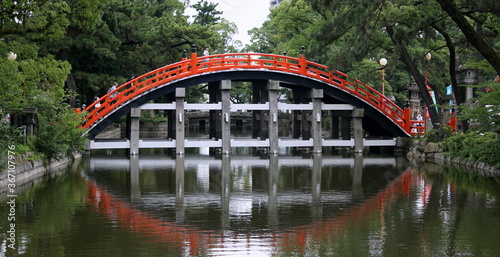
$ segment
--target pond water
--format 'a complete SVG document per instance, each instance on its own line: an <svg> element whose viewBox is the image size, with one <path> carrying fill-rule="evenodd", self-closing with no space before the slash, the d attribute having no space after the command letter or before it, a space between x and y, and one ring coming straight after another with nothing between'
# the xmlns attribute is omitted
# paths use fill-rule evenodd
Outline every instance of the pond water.
<svg viewBox="0 0 500 257"><path fill-rule="evenodd" d="M123 153L105 151L83 159L59 175L46 177L15 197L15 208L11 209L8 202L13 200L5 195L0 201L1 253L6 256L497 256L500 251L500 183L498 179L484 178L456 168L426 164L412 164L405 158L378 154L350 155L325 154L321 155L295 155L286 152L276 156L257 156L246 150L237 149L229 156L213 156L202 150L182 156L172 156L160 149L129 158ZM14 211L15 221L9 219ZM9 232L14 223L15 232Z"/></svg>

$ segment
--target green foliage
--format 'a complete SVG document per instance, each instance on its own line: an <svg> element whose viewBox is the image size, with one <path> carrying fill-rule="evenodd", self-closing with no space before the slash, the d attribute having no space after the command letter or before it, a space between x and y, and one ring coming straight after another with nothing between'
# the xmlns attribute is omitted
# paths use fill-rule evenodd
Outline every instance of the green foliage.
<svg viewBox="0 0 500 257"><path fill-rule="evenodd" d="M18 69L19 65L16 61L9 61L1 55L0 64L0 74L2 74L0 77L0 92L2 92L0 95L0 107L4 110L8 110L16 108L18 104L21 100L22 93L22 89L18 85L22 84L23 78ZM0 41L0 51L2 44Z"/></svg>
<svg viewBox="0 0 500 257"><path fill-rule="evenodd" d="M439 132L438 129L431 129L427 131L425 135L425 141L430 142L439 142L441 141L441 137Z"/></svg>
<svg viewBox="0 0 500 257"><path fill-rule="evenodd" d="M481 146L481 150L478 154L478 161L486 163L494 166L498 168L500 168L500 140L496 139L498 140L493 140L489 141L482 145Z"/></svg>
<svg viewBox="0 0 500 257"><path fill-rule="evenodd" d="M494 133L480 133L473 132L465 134L455 134L444 140L443 149L448 155L464 159L482 162L500 168L500 140L496 139Z"/></svg>
<svg viewBox="0 0 500 257"><path fill-rule="evenodd" d="M218 4L210 3L204 0L201 0L192 6L198 13L195 17L193 24L208 25L213 25L217 23L222 19L218 16L222 14L222 12L217 10L216 7L217 9Z"/></svg>
<svg viewBox="0 0 500 257"><path fill-rule="evenodd" d="M180 60L184 49L190 49L194 42L199 48L208 47L222 53L230 48L231 39L237 29L233 24L221 19L215 5L203 0L194 5L199 11L192 24L184 14L186 2L178 0L152 1L90 0L58 1L16 1L8 0L2 2L0 13L0 72L0 107L3 113L17 113L24 107L34 107L38 109L35 134L30 140L30 147L42 153L48 159L58 159L68 152L81 150L85 139L80 124L81 119L65 102L76 97L83 103L89 103L94 95L102 96L113 82L124 83L131 74L142 74L163 66ZM3 125L1 141L2 146L16 140L16 129ZM203 92L200 85L188 88L188 98L194 102L203 101ZM6 60L7 54L11 51L19 55L15 61ZM70 97L65 90L78 94Z"/></svg>
<svg viewBox="0 0 500 257"><path fill-rule="evenodd" d="M186 102L193 103L200 103L205 101L204 93L208 93L205 86L203 85L195 85L186 88Z"/></svg>
<svg viewBox="0 0 500 257"><path fill-rule="evenodd" d="M48 98L42 95L35 104L39 111L38 120L38 128L33 139L34 150L43 153L47 160L59 159L70 153L75 152L82 151L86 140L83 136L84 130L81 126L81 115L74 112L67 104L59 102L55 99Z"/></svg>
<svg viewBox="0 0 500 257"><path fill-rule="evenodd" d="M123 83L129 78L131 74L140 75L165 65L181 60L184 50L190 50L192 44L196 44L199 50L209 46L212 53L223 52L231 48L227 45L233 43L231 39L236 32L235 25L219 18L220 12L214 8L218 5L202 1L195 5L198 9L198 13L194 18L194 22L190 23L184 13L186 6L184 1L175 0L155 1L85 0L68 1L71 8L71 24L67 27L65 39L42 42L42 50L57 56L61 59L70 62L74 81L69 81L68 87L78 93L81 102L89 104L92 100L94 95L102 96L114 82Z"/></svg>
<svg viewBox="0 0 500 257"><path fill-rule="evenodd" d="M438 106L443 106L442 99L446 88L451 82L456 89L455 79L462 74L457 74L455 67L472 67L487 78L491 78L496 65L490 60L500 60L498 51L476 53L482 48L471 44L469 39L474 38L498 48L500 41L498 36L499 18L491 1L453 1L458 8L455 14L474 21L472 32L460 30L463 26L449 16L448 12L436 1L381 1L363 0L355 1L333 0L292 0L283 2L272 10L268 20L262 26L251 31L252 45L246 48L251 51L281 54L286 51L290 56L298 56L299 45L305 45L307 58L319 63L326 64L332 69L340 70L380 91L382 82L378 61L382 56L389 60L385 68L385 94L395 96L399 106L403 106L408 97L408 88L413 78L423 93L428 85L435 91ZM431 117L433 125L441 124L441 115L432 108ZM458 103L464 102L464 89L460 88L455 94ZM432 106L432 98L424 97L425 105ZM428 61L423 56L432 51L432 59Z"/></svg>
<svg viewBox="0 0 500 257"><path fill-rule="evenodd" d="M485 87L491 92L487 93L479 93L479 97L470 100L474 103L470 105L466 104L462 105L462 110L458 118L461 120L467 120L474 125L470 127L471 131L483 132L492 131L496 131L500 130L500 82L491 81L491 82L485 84Z"/></svg>
<svg viewBox="0 0 500 257"><path fill-rule="evenodd" d="M438 128L433 128L427 131L426 132L424 136L425 141L430 142L440 142L444 139L450 136L454 133L454 130L449 126L443 126L442 129Z"/></svg>
<svg viewBox="0 0 500 257"><path fill-rule="evenodd" d="M164 116L156 115L150 113L152 112L147 111L143 111L141 114L140 120L139 120L141 124L156 124L166 122L168 121L168 118Z"/></svg>
<svg viewBox="0 0 500 257"><path fill-rule="evenodd" d="M0 121L0 156L3 156L0 159L0 170L4 170L7 166L7 160L6 156L8 156L8 151L10 146L14 146L16 148L21 144L25 143L25 138L22 134L21 131L16 129L12 127L7 123ZM18 153L17 149L13 149L13 152Z"/></svg>
<svg viewBox="0 0 500 257"><path fill-rule="evenodd" d="M315 28L312 24L320 19L320 15L312 10L310 4L303 0L295 0L291 1L285 1L275 8L271 9L270 19L263 24L262 28L250 30L252 46L247 47L247 51L282 54L287 51L287 55L294 56L298 56L300 53L301 46L305 45L310 46L315 44L314 39L310 37Z"/></svg>
<svg viewBox="0 0 500 257"><path fill-rule="evenodd" d="M2 9L0 12L0 17L2 28L0 31L0 38L6 37L13 39L22 36L30 40L49 39L54 39L61 38L64 34L66 28L69 24L68 16L70 9L66 1L17 1L7 0L2 2Z"/></svg>
<svg viewBox="0 0 500 257"><path fill-rule="evenodd" d="M0 89L2 93L0 96L0 106L5 113L14 112L28 105L42 92L48 92L56 98L62 98L64 94L64 84L70 71L70 66L68 62L60 61L56 60L54 56L49 55L42 57L37 57L37 47L33 44L18 45L14 44L7 44L0 42L0 51L11 49L19 55L15 61L11 61L4 58L0 58L0 71L4 76L0 76Z"/></svg>
<svg viewBox="0 0 500 257"><path fill-rule="evenodd" d="M246 82L234 82L231 87L230 96L231 102L236 103L248 103L252 101L252 87L250 83Z"/></svg>

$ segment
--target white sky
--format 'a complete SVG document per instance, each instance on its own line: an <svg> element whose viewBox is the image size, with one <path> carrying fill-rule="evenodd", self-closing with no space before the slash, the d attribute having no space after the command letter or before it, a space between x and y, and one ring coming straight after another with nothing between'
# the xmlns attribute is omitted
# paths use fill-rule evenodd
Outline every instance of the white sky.
<svg viewBox="0 0 500 257"><path fill-rule="evenodd" d="M223 12L222 17L231 22L235 23L239 32L236 36L235 40L240 40L244 46L250 43L250 37L247 33L247 31L256 27L260 27L267 18L269 13L270 1L268 0L209 0L207 1L218 4L217 9ZM190 0L190 4L198 3L198 0ZM187 12L187 14L192 15L191 12Z"/></svg>

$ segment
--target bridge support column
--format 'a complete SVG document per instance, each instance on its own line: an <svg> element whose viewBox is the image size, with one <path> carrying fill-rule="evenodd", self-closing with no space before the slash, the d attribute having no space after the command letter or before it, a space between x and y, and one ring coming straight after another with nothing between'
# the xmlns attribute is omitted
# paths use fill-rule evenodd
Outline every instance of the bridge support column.
<svg viewBox="0 0 500 257"><path fill-rule="evenodd" d="M312 209L311 207L312 216L316 219L320 219L323 215L322 216L323 211L323 207L321 195L321 181L322 159L322 155L318 154L313 154L313 168L311 181L312 193Z"/></svg>
<svg viewBox="0 0 500 257"><path fill-rule="evenodd" d="M223 117L221 122L222 144L222 153L229 156L231 146L230 143L230 135L231 117L230 113L231 103L230 98L231 80L222 80L220 90L221 94L222 106L222 115Z"/></svg>
<svg viewBox="0 0 500 257"><path fill-rule="evenodd" d="M185 153L185 121L184 106L185 92L185 88L176 88L175 92L176 102L176 119L175 124L176 124L175 128L176 150L176 154L179 155L184 155Z"/></svg>
<svg viewBox="0 0 500 257"><path fill-rule="evenodd" d="M130 156L130 168L129 172L130 180L130 198L132 203L140 203L141 194L140 187L139 156L137 155L132 155L134 156Z"/></svg>
<svg viewBox="0 0 500 257"><path fill-rule="evenodd" d="M278 198L278 189L279 167L278 155L270 155L269 161L268 180L269 187L268 208L268 224L269 228L273 229L278 228L279 223Z"/></svg>
<svg viewBox="0 0 500 257"><path fill-rule="evenodd" d="M351 120L349 116L343 116L341 117L340 118L340 128L341 136L343 140L350 140L351 138L351 126L350 122Z"/></svg>
<svg viewBox="0 0 500 257"><path fill-rule="evenodd" d="M363 173L363 155L361 154L354 154L354 165L351 171L352 183L352 194L354 199L360 199L364 196L363 189L362 181Z"/></svg>
<svg viewBox="0 0 500 257"><path fill-rule="evenodd" d="M269 119L268 120L269 110L252 110L253 116L253 138L259 138L262 140L269 138L269 127L268 123ZM269 85L267 81L257 81L252 84L253 95L252 99L254 104L264 103L269 102Z"/></svg>
<svg viewBox="0 0 500 257"><path fill-rule="evenodd" d="M260 128L261 124L260 123L261 115L260 111L252 110L252 138L258 138L260 135ZM261 95L261 91L263 87L262 81L255 81L253 82L252 83L252 103L255 104L260 103Z"/></svg>
<svg viewBox="0 0 500 257"><path fill-rule="evenodd" d="M313 122L312 111L310 110L302 110L301 113L302 113L301 118L302 118L301 123L301 133L303 140L309 140L311 137L311 123ZM302 98L302 103L305 104L311 102L311 97L306 97L308 98ZM312 90L309 90L308 94L307 95L311 96L312 94Z"/></svg>
<svg viewBox="0 0 500 257"><path fill-rule="evenodd" d="M354 108L352 115L353 119L353 131L355 143L354 150L355 153L362 153L363 151L363 131L362 120L364 116L364 109L360 108Z"/></svg>
<svg viewBox="0 0 500 257"><path fill-rule="evenodd" d="M230 161L230 157L226 155L222 155L222 164L220 181L221 189L221 225L223 229L230 229L230 187L231 189L230 182L230 174L231 168Z"/></svg>
<svg viewBox="0 0 500 257"><path fill-rule="evenodd" d="M174 110L168 110L167 112L166 110L167 121L168 119L167 128L167 138L172 139L176 138L175 137L175 131L176 119L175 115L176 115ZM175 92L167 94L167 102L175 102Z"/></svg>
<svg viewBox="0 0 500 257"><path fill-rule="evenodd" d="M329 114L331 118L330 125L331 130L330 137L332 139L338 139L340 131L339 130L340 120L338 116L334 116L335 114L335 112L333 111L329 111Z"/></svg>
<svg viewBox="0 0 500 257"><path fill-rule="evenodd" d="M279 128L278 109L278 95L279 81L268 81L268 92L269 108L269 112L268 119L269 117L268 126L269 126L268 130L270 146L269 153L274 155L278 153L278 136L279 136L278 132Z"/></svg>
<svg viewBox="0 0 500 257"><path fill-rule="evenodd" d="M175 163L176 187L176 196L175 200L176 212L176 222L185 222L185 216L186 211L185 202L185 159L184 155L177 155Z"/></svg>
<svg viewBox="0 0 500 257"><path fill-rule="evenodd" d="M323 95L323 90L321 89L313 89L312 92L312 101L313 105L312 118L311 124L312 123L313 145L313 152L318 154L322 153L322 129L321 122L322 118L321 115L321 111Z"/></svg>
<svg viewBox="0 0 500 257"><path fill-rule="evenodd" d="M209 113L209 138L214 139L221 139L220 128L219 123L220 125L220 121L221 111L217 110L210 110ZM212 103L216 103L221 102L220 89L220 82L210 82L209 84L208 82L209 98L209 102Z"/></svg>
<svg viewBox="0 0 500 257"><path fill-rule="evenodd" d="M129 154L132 155L138 155L139 153L139 142L140 128L140 124L139 120L141 115L141 109L139 108L131 108L128 118L127 130L128 134L127 136L130 142Z"/></svg>
<svg viewBox="0 0 500 257"><path fill-rule="evenodd" d="M297 139L299 139L302 135L301 127L302 119L302 115L303 111L299 110L293 110L292 115L292 138ZM292 94L292 103L294 104L298 104L302 103L301 97L304 93L302 90L298 89L293 89Z"/></svg>

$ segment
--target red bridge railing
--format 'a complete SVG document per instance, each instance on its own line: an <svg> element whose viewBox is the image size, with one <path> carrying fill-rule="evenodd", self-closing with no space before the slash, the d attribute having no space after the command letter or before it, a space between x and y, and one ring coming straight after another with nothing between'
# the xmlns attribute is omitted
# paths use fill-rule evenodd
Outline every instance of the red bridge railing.
<svg viewBox="0 0 500 257"><path fill-rule="evenodd" d="M322 81L355 95L383 113L411 135L410 109L402 109L376 90L358 80L348 78L347 74L337 71L332 71L326 66L309 61L302 54L299 58L270 54L242 53L224 54L198 57L196 53L192 53L190 59L183 59L182 61L159 68L136 78L120 86L115 90L103 96L97 101L89 105L86 110L88 114L85 119L84 128L90 128L102 118L107 116L117 107L159 86L184 78L205 73L240 69L249 70L265 70L286 72ZM117 96L111 98L112 94ZM100 106L96 107L99 102Z"/></svg>

